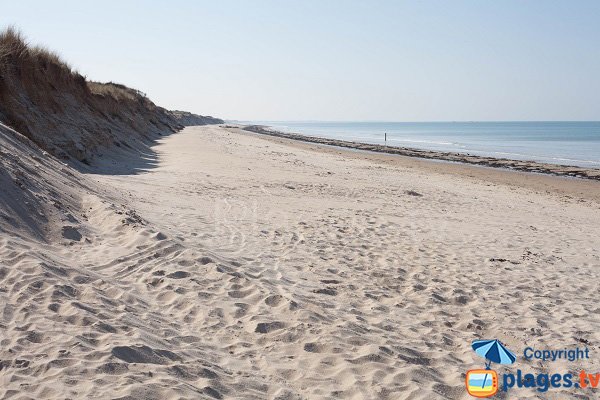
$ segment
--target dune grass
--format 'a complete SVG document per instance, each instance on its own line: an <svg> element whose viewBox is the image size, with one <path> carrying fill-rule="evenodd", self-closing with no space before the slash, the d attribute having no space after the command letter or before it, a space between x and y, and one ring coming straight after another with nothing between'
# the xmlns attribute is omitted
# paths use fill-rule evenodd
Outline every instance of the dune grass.
<svg viewBox="0 0 600 400"><path fill-rule="evenodd" d="M17 79L25 84L33 82L38 93L48 85L57 90L63 89L59 85L78 86L85 91L93 95L98 95L104 97L110 97L118 101L147 99L146 94L138 90L130 88L124 85L112 82L105 83L89 81L70 65L62 59L60 55L42 46L31 46L22 33L12 26L0 31L0 84L12 78Z"/></svg>
<svg viewBox="0 0 600 400"><path fill-rule="evenodd" d="M22 33L13 27L9 27L0 32L0 74L4 80L8 79L11 75L15 75L22 80L27 81L35 80L50 73L54 79L58 78L62 81L67 80L72 80L80 82L85 81L84 77L76 71L57 54L41 46L30 46Z"/></svg>

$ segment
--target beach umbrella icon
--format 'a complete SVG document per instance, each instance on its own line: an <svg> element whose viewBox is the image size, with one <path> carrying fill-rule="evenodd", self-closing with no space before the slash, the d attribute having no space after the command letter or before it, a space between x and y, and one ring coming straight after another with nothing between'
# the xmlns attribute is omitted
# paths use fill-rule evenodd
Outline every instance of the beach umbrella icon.
<svg viewBox="0 0 600 400"><path fill-rule="evenodd" d="M495 339L493 340L477 340L472 343L472 348L479 356L483 357L487 360L486 365L486 369L490 369L491 362L508 365L513 363L517 360L515 354L508 350L499 340Z"/></svg>

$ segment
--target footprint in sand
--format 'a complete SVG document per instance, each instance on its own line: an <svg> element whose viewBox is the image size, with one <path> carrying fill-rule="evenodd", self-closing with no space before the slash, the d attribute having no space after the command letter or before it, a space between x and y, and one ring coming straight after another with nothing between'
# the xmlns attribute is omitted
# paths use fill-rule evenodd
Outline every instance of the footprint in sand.
<svg viewBox="0 0 600 400"><path fill-rule="evenodd" d="M79 241L83 238L82 237L81 233L74 227L70 226L63 226L62 229L62 237L66 239L75 241Z"/></svg>

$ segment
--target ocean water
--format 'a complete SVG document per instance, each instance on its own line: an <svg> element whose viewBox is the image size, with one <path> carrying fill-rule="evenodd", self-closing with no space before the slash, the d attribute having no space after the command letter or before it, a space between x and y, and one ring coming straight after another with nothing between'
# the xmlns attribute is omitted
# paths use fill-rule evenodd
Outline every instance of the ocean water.
<svg viewBox="0 0 600 400"><path fill-rule="evenodd" d="M278 130L314 136L376 144L384 144L384 133L387 133L387 145L450 152L454 152L519 160L529 160L559 164L596 168L600 168L600 122L295 122L253 121L252 123L270 126Z"/></svg>

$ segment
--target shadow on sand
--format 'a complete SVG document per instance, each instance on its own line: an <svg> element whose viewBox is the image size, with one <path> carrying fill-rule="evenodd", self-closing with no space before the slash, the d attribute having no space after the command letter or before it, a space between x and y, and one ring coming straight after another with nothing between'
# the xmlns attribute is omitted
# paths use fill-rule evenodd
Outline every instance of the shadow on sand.
<svg viewBox="0 0 600 400"><path fill-rule="evenodd" d="M159 145L161 140L177 132L166 132L161 134L155 134L151 137L130 138L114 144L113 146L102 148L94 157L89 163L77 161L72 162L69 164L80 172L87 174L112 175L134 175L141 174L158 167L159 163L159 155L154 148Z"/></svg>

